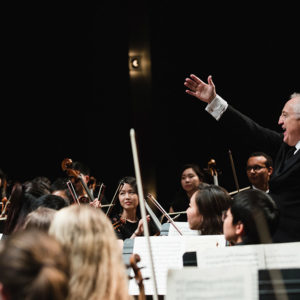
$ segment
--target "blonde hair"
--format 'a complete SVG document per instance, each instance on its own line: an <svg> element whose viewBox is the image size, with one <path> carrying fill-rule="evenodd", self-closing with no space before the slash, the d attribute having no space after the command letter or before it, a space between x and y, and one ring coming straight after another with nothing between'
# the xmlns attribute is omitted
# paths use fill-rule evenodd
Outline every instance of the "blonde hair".
<svg viewBox="0 0 300 300"><path fill-rule="evenodd" d="M68 299L87 299L91 300L102 299L109 300L122 299L131 299L128 290L128 281L124 263L122 259L121 250L110 220L106 216L101 209L96 209L87 205L74 205L61 209L56 213L49 229L49 233L62 243L70 259L71 270L69 286L69 295Z"/></svg>

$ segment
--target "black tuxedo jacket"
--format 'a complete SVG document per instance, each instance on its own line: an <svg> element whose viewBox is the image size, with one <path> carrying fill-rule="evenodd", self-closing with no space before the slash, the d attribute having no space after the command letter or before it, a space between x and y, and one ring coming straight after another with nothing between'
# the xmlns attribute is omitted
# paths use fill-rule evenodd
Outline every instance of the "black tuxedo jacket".
<svg viewBox="0 0 300 300"><path fill-rule="evenodd" d="M274 131L261 126L229 105L226 111L222 116L219 122L222 128L226 128L231 133L238 134L239 138L243 140L245 145L249 144L251 151L262 151L270 155L274 160L274 171L269 181L270 191L270 195L277 204L280 212L280 220L278 229L274 237L274 242L281 242L300 241L300 150L288 160L285 159L287 151L291 148L287 144L283 142L283 134Z"/></svg>

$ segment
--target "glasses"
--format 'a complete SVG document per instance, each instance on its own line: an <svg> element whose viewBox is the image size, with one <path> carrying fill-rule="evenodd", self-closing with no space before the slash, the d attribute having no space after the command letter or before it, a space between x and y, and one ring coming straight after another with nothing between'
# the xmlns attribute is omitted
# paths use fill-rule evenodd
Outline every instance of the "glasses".
<svg viewBox="0 0 300 300"><path fill-rule="evenodd" d="M259 171L264 168L268 168L265 166L256 165L252 166L247 166L246 170L247 172L251 172L252 169L255 173L256 172Z"/></svg>

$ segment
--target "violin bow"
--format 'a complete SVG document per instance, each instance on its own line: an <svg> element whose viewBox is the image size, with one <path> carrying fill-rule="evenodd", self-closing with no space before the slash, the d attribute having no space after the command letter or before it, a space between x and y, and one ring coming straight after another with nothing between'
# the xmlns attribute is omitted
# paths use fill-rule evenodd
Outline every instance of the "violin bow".
<svg viewBox="0 0 300 300"><path fill-rule="evenodd" d="M66 183L71 195L75 204L76 202L79 206L80 205L80 201L79 203L78 197L73 186L73 185L69 179L67 182L68 183Z"/></svg>
<svg viewBox="0 0 300 300"><path fill-rule="evenodd" d="M177 231L180 235L183 235L181 231L179 229L175 224L173 220L164 209L154 197L149 193L148 194L147 198L151 200L156 207L162 212L163 216L165 216L168 220L171 225L172 223L172 225Z"/></svg>
<svg viewBox="0 0 300 300"><path fill-rule="evenodd" d="M118 186L115 192L111 202L109 205L109 207L107 211L106 212L106 216L109 216L111 212L115 202L117 198L116 198L118 193L124 184L123 181L121 181ZM104 207L103 205L102 207Z"/></svg>
<svg viewBox="0 0 300 300"><path fill-rule="evenodd" d="M233 160L231 150L229 150L229 154L231 166L233 174L236 187L236 190L239 192L240 191L237 177L236 172L236 171Z"/></svg>
<svg viewBox="0 0 300 300"><path fill-rule="evenodd" d="M147 211L151 217L151 221L152 219L156 227L159 232L161 231L161 223L153 211L147 203L145 200L145 207Z"/></svg>
<svg viewBox="0 0 300 300"><path fill-rule="evenodd" d="M149 252L149 256L151 264L151 269L152 279L154 291L153 299L158 300L157 283L154 268L153 258L151 246L149 235L149 230L147 221L146 217L145 200L143 192L141 175L140 170L138 156L136 141L135 136L135 130L131 128L130 133L130 137L133 157L135 173L137 184L138 194L140 202L140 209L143 222L144 234L148 248Z"/></svg>
<svg viewBox="0 0 300 300"><path fill-rule="evenodd" d="M101 203L102 199L103 199L104 193L106 186L105 187L104 183L101 183L97 197L100 203Z"/></svg>

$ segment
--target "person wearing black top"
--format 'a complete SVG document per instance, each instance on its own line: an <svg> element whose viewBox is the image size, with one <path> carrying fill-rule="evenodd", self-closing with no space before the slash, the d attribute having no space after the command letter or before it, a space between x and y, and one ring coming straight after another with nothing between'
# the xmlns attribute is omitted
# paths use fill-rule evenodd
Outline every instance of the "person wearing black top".
<svg viewBox="0 0 300 300"><path fill-rule="evenodd" d="M180 189L175 193L174 197L171 202L169 211L170 213L179 212L185 212L189 206L190 200L193 194L197 191L199 187L203 182L204 178L204 174L198 165L193 163L189 164L186 164L182 166L179 173L180 175ZM175 220L185 222L187 221L187 217L185 213L181 213L179 217Z"/></svg>
<svg viewBox="0 0 300 300"><path fill-rule="evenodd" d="M129 176L122 178L120 182L122 183L118 194L119 203L116 204L116 208L111 212L112 216L111 220L113 224L114 229L118 239L124 240L128 238L134 238L137 236L143 236L144 232L142 219L140 217L139 203L139 199L137 191L137 187L136 178ZM154 234L151 226L149 227L150 235ZM147 216L147 221L150 222L150 216Z"/></svg>
<svg viewBox="0 0 300 300"><path fill-rule="evenodd" d="M272 243L272 237L277 228L279 220L279 211L277 205L273 200L266 192L256 189L249 189L238 193L234 196L230 207L223 215L223 230L225 238L231 245L242 245L257 244Z"/></svg>

